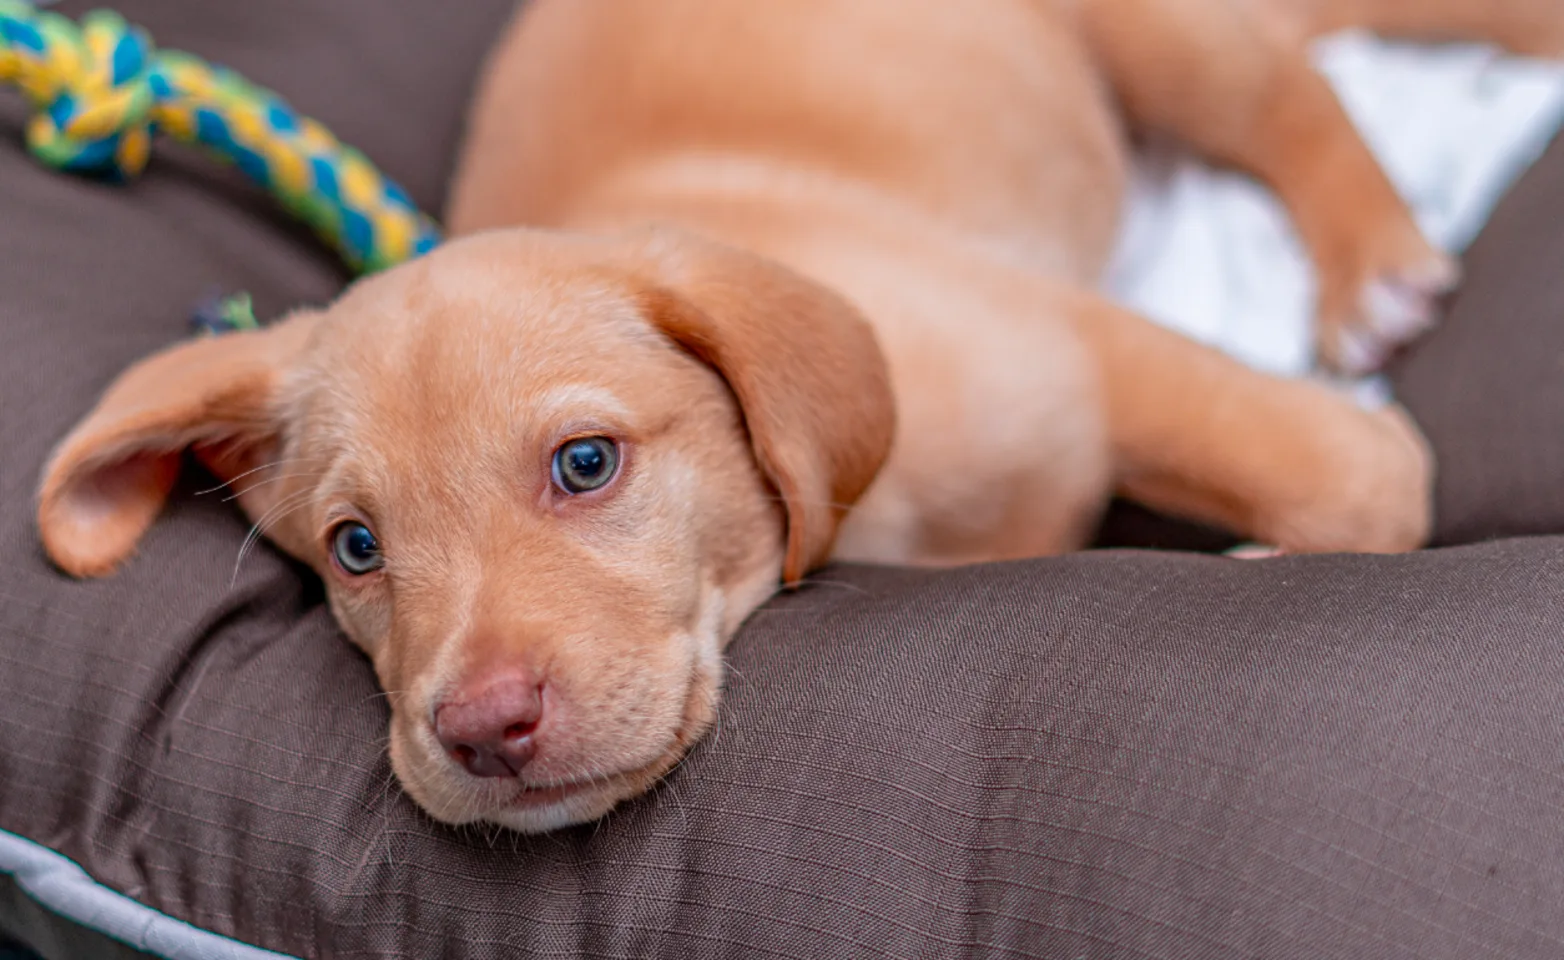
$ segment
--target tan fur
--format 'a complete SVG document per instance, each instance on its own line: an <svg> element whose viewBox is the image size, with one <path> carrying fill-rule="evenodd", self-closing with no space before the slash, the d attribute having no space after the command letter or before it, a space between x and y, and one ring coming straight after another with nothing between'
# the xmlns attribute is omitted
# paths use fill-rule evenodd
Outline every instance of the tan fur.
<svg viewBox="0 0 1564 960"><path fill-rule="evenodd" d="M1292 211L1320 269L1322 355L1342 368L1369 368L1428 323L1431 298L1454 281L1453 266L1427 244L1303 52L1308 36L1354 23L1415 35L1488 37L1534 53L1560 51L1564 17L1554 0L846 0L533 0L496 51L480 90L447 221L459 238L427 258L359 283L327 311L302 314L265 332L179 346L128 371L50 461L40 495L40 524L49 554L70 573L102 575L124 559L157 512L187 444L241 492L242 506L277 544L321 572L336 617L373 659L392 704L392 763L414 797L437 817L539 830L595 817L664 774L712 722L725 640L783 579L792 581L830 557L941 565L1051 553L1081 547L1113 491L1295 551L1413 549L1428 534L1432 469L1421 435L1400 411L1366 412L1321 386L1262 376L1105 302L1093 292L1119 220L1129 126L1166 130L1270 182ZM441 750L431 715L464 681L518 665L545 682L536 756L517 778L471 778ZM567 497L550 480L550 457L567 438L611 435L624 452L620 475L602 491ZM371 524L384 547L385 569L354 579L330 561L329 533L346 518Z"/></svg>

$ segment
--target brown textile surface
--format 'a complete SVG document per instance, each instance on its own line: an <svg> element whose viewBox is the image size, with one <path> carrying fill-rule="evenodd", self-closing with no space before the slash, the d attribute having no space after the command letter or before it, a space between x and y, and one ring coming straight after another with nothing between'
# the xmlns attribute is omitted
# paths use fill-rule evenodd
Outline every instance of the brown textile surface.
<svg viewBox="0 0 1564 960"><path fill-rule="evenodd" d="M1440 472L1436 501L1436 542L1448 544L1535 533L1564 533L1564 140L1562 136L1511 190L1464 259L1466 277L1438 331L1415 346L1392 371L1396 392L1423 427L1435 450Z"/></svg>
<svg viewBox="0 0 1564 960"><path fill-rule="evenodd" d="M536 839L431 825L394 786L383 754L385 711L367 664L339 638L312 579L264 547L234 569L243 520L194 476L121 576L73 584L48 569L32 527L31 487L47 450L127 362L183 335L189 306L212 287L254 291L263 312L330 296L341 278L329 259L259 197L202 161L166 156L132 189L88 185L41 171L14 146L0 146L0 827L64 852L101 881L181 920L275 950L313 957L801 957L1527 958L1564 956L1564 644L1560 640L1564 539L1520 540L1401 558L1315 558L1253 564L1189 556L1110 553L944 573L841 569L763 610L737 639L721 727L659 791L594 826ZM228 62L335 126L431 205L436 202L475 58L506 12L501 0L279 0L250 4L131 0L118 6L165 42ZM1452 537L1528 528L1461 496L1550 505L1563 455L1542 346L1563 337L1549 307L1559 263L1532 252L1563 241L1564 155L1557 148L1480 244L1448 335L1468 337L1487 296L1508 312L1446 360L1466 399L1436 404L1438 338L1403 370L1403 387L1441 446ZM1498 445L1542 436L1534 457L1504 461ZM20 109L1 100L0 137L15 144ZM1533 529L1561 529L1542 509Z"/></svg>

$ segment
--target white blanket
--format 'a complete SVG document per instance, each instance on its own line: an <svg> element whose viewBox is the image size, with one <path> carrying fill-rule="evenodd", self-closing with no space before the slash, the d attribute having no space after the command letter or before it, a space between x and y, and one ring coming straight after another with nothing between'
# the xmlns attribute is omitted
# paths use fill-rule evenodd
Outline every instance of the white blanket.
<svg viewBox="0 0 1564 960"><path fill-rule="evenodd" d="M1457 255L1475 238L1505 190L1544 149L1564 115L1564 64L1511 57L1478 44L1432 47L1387 42L1351 31L1320 40L1313 49L1316 62L1433 243ZM1107 277L1109 294L1162 324L1217 347L1260 369L1293 377L1313 371L1313 269L1282 206L1268 190L1238 173L1212 169L1178 146L1158 143L1139 158L1117 251ZM1377 394L1384 386L1370 380L1364 398Z"/></svg>

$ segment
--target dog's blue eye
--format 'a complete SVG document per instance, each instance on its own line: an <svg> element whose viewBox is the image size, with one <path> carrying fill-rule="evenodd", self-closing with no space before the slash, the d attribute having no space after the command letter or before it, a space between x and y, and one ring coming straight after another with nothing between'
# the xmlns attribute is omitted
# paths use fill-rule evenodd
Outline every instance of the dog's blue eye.
<svg viewBox="0 0 1564 960"><path fill-rule="evenodd" d="M332 540L334 557L339 566L350 575L359 576L367 574L381 567L384 561L374 534L362 523L349 521L337 527Z"/></svg>
<svg viewBox="0 0 1564 960"><path fill-rule="evenodd" d="M614 442L606 437L587 437L568 441L556 451L552 467L553 481L560 489L569 494L578 494L601 488L614 476L619 452Z"/></svg>

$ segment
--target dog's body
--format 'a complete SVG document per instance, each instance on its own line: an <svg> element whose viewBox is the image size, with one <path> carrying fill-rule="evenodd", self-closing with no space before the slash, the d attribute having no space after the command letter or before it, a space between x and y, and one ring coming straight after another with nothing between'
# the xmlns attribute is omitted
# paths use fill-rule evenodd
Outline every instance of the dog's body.
<svg viewBox="0 0 1564 960"><path fill-rule="evenodd" d="M1271 180L1297 212L1325 279L1322 346L1330 359L1363 368L1426 323L1430 299L1454 273L1427 244L1303 53L1306 36L1342 24L1342 12L1299 0L996 0L977 5L824 0L793 4L673 0L657 4L538 4L500 48L479 102L448 220L456 232L526 223L595 233L666 220L772 258L843 293L868 316L891 368L901 428L889 464L843 528L838 554L851 559L942 564L1059 552L1081 546L1111 489L1296 550L1403 549L1419 544L1427 528L1427 467L1412 432L1389 417L1365 415L1320 388L1259 377L1116 310L1094 294L1118 224L1128 156L1116 91L1143 124L1165 127ZM1494 9L1490 24L1462 23L1424 0L1340 3L1352 19L1439 34L1461 27L1504 37L1520 15Z"/></svg>
<svg viewBox="0 0 1564 960"><path fill-rule="evenodd" d="M1555 0L998 0L966 5L920 0L640 0L611 3L534 0L498 51L483 84L448 220L461 238L422 260L361 283L327 312L301 314L268 331L177 347L129 371L55 455L45 475L39 519L49 553L71 573L104 573L125 557L162 503L185 445L241 489L241 504L278 545L322 573L336 614L393 695L392 760L410 792L437 817L543 829L593 817L662 776L711 722L724 642L771 590L831 557L936 565L1053 553L1081 546L1113 491L1295 551L1412 549L1428 532L1432 467L1418 431L1396 410L1366 411L1320 385L1267 378L1110 305L1093 293L1119 219L1129 123L1168 130L1270 181L1289 205L1321 271L1321 352L1335 366L1362 370L1422 328L1454 268L1424 240L1302 51L1307 36L1350 23L1414 34L1479 36L1550 54L1564 46L1564 15Z"/></svg>

